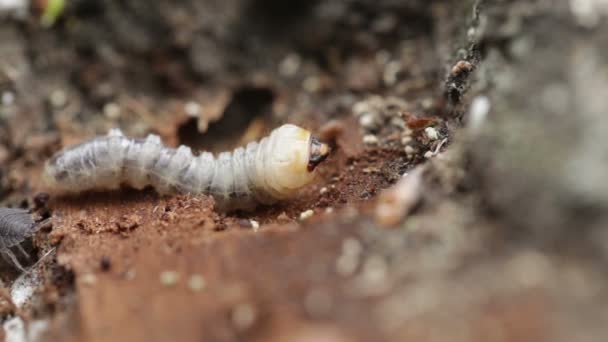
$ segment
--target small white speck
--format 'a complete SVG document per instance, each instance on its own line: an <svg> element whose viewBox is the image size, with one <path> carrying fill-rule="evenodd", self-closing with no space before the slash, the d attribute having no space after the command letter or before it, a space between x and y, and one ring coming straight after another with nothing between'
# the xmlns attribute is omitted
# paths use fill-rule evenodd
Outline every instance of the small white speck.
<svg viewBox="0 0 608 342"><path fill-rule="evenodd" d="M188 116L193 117L198 117L201 111L201 107L199 103L192 101L188 101L184 106L184 111Z"/></svg>
<svg viewBox="0 0 608 342"><path fill-rule="evenodd" d="M427 151L426 153L425 151L424 157L427 159L429 159L433 157L434 155L435 154L431 151Z"/></svg>
<svg viewBox="0 0 608 342"><path fill-rule="evenodd" d="M299 217L300 220L305 220L313 216L314 215L314 211L310 209L301 213Z"/></svg>
<svg viewBox="0 0 608 342"><path fill-rule="evenodd" d="M15 97L14 93L9 91L6 91L2 93L1 101L4 106L12 105L14 103Z"/></svg>
<svg viewBox="0 0 608 342"><path fill-rule="evenodd" d="M379 140L378 139L375 135L368 134L363 137L363 142L368 145L373 145L378 144Z"/></svg>
<svg viewBox="0 0 608 342"><path fill-rule="evenodd" d="M60 108L66 105L68 98L66 93L62 90L54 90L50 95L49 99L52 106L56 108Z"/></svg>
<svg viewBox="0 0 608 342"><path fill-rule="evenodd" d="M88 285L89 286L94 285L97 281L97 280L96 276L92 273L88 273L81 276L81 280L84 285Z"/></svg>
<svg viewBox="0 0 608 342"><path fill-rule="evenodd" d="M469 133L474 134L479 133L482 127L486 120L488 114L491 108L491 104L489 99L485 96L477 96L472 102L469 112L467 127Z"/></svg>
<svg viewBox="0 0 608 342"><path fill-rule="evenodd" d="M415 149L411 146L409 145L404 148L406 154L409 156L413 155L415 153Z"/></svg>
<svg viewBox="0 0 608 342"><path fill-rule="evenodd" d="M188 281L188 285L189 289L196 292L200 291L204 289L206 285L206 282L203 276L199 274L195 274L191 275Z"/></svg>
<svg viewBox="0 0 608 342"><path fill-rule="evenodd" d="M117 119L119 118L121 114L121 110L119 106L115 103L111 102L105 104L103 108L103 112L106 117L110 119Z"/></svg>
<svg viewBox="0 0 608 342"><path fill-rule="evenodd" d="M163 271L160 275L160 281L163 286L167 286L168 287L177 284L179 276L177 272L173 271Z"/></svg>
<svg viewBox="0 0 608 342"><path fill-rule="evenodd" d="M330 214L333 213L334 209L333 207L327 207L326 209L325 207L325 212L326 214Z"/></svg>
<svg viewBox="0 0 608 342"><path fill-rule="evenodd" d="M320 194L324 194L328 192L328 191L327 187L322 187L320 190Z"/></svg>
<svg viewBox="0 0 608 342"><path fill-rule="evenodd" d="M258 222L254 220L250 220L250 224L251 224L253 230L255 231L259 229L260 227L260 226L259 222Z"/></svg>
<svg viewBox="0 0 608 342"><path fill-rule="evenodd" d="M436 140L439 138L439 134L435 128L431 127L427 127L424 131L427 137L431 140Z"/></svg>
<svg viewBox="0 0 608 342"><path fill-rule="evenodd" d="M319 77L313 76L309 76L303 81L302 85L304 89L308 92L313 93L318 92L321 88L321 81Z"/></svg>
<svg viewBox="0 0 608 342"><path fill-rule="evenodd" d="M232 312L232 321L236 328L240 330L244 330L252 326L256 319L256 312L254 307L249 304L241 304L234 308Z"/></svg>
<svg viewBox="0 0 608 342"><path fill-rule="evenodd" d="M359 124L364 128L368 129L372 129L376 127L377 126L376 122L377 122L375 115L371 113L367 113L369 114L362 115L359 120Z"/></svg>
<svg viewBox="0 0 608 342"><path fill-rule="evenodd" d="M280 74L286 77L290 77L296 74L300 68L302 60L300 56L293 53L286 56L280 63L278 69Z"/></svg>

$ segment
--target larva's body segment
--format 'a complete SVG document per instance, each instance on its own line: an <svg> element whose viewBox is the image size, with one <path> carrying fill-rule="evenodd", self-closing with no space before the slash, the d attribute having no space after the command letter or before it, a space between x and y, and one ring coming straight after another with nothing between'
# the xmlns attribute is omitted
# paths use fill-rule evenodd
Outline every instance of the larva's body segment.
<svg viewBox="0 0 608 342"><path fill-rule="evenodd" d="M288 124L275 129L270 135L259 142L253 142L232 152L222 152L216 158L206 151L195 157L189 147L181 146L176 149L164 147L158 136L150 135L144 139L133 139L123 136L119 130L111 130L107 136L97 138L69 148L55 155L45 166L44 180L52 192L73 193L91 189L117 189L122 183L140 190L149 184L162 194L177 193L209 194L214 197L219 208L227 210L252 208L258 203L268 204L293 196L299 188L309 183L314 177L314 168L329 154L329 148L314 138L307 130Z"/></svg>

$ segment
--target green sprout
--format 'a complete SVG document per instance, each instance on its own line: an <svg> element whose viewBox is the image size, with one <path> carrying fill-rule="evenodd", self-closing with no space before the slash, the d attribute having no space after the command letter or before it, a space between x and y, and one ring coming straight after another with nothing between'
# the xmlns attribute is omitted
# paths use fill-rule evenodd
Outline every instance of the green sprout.
<svg viewBox="0 0 608 342"><path fill-rule="evenodd" d="M65 7L66 0L48 0L45 7L41 17L41 25L48 28L52 26L61 15Z"/></svg>

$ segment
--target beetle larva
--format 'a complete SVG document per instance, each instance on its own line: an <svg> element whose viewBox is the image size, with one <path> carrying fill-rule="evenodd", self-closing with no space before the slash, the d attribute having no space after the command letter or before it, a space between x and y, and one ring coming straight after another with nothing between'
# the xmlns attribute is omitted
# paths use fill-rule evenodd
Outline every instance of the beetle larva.
<svg viewBox="0 0 608 342"><path fill-rule="evenodd" d="M294 125L286 124L276 129L267 137L258 142L249 143L246 147L240 147L231 152L224 152L215 157L210 152L203 152L195 157L190 148L182 145L176 149L164 147L157 135L150 135L144 139L133 139L125 137L120 130L113 129L108 134L66 149L58 153L47 162L44 173L44 178L51 191L65 193L72 193L92 189L117 189L122 183L138 189L151 185L161 194L177 193L208 194L214 197L217 207L224 210L251 209L258 203L269 204L293 196L297 190L312 181L315 167L329 155L329 147L311 135L309 131Z"/></svg>
<svg viewBox="0 0 608 342"><path fill-rule="evenodd" d="M10 248L16 247L28 258L30 257L20 244L27 238L31 236L44 224L40 223L36 223L31 215L27 210L14 208L0 208L0 253L7 261L11 261L16 267L23 271L24 269Z"/></svg>

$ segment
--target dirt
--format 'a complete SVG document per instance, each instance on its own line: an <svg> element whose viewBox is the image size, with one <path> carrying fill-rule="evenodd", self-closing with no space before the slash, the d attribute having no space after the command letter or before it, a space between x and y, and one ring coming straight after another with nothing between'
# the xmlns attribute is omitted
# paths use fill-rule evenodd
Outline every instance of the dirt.
<svg viewBox="0 0 608 342"><path fill-rule="evenodd" d="M606 168L600 161L603 97L586 95L604 88L605 55L591 47L605 44L604 23L573 10L563 1L552 7L545 1L398 1L336 0L292 2L248 0L175 2L130 0L121 2L72 1L50 28L38 21L45 2L25 16L11 16L0 30L0 205L29 208L38 217L52 219L52 226L42 229L24 246L32 255L30 274L41 276L32 300L21 306L7 300L23 275L9 264L0 264L0 276L6 289L0 311L5 325L15 318L23 319L33 340L54 341L479 341L603 341L606 297L606 193L602 186L589 186ZM306 127L332 145L331 156L317 168L318 177L293 199L247 212L218 213L210 196L187 194L161 197L151 189L89 192L66 197L46 193L39 176L45 161L58 149L119 127L130 136L160 135L166 144L219 152L256 140L285 121ZM398 224L389 227L376 220L377 201L389 196L408 174L423 175L423 183L404 212L397 212ZM579 55L555 54L570 44L579 44ZM565 39L549 44L557 27ZM15 341L14 332L5 327L6 340Z"/></svg>

